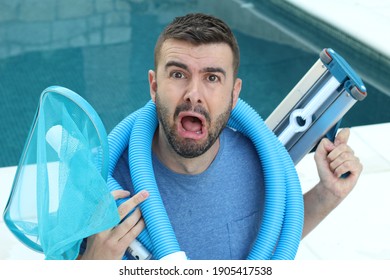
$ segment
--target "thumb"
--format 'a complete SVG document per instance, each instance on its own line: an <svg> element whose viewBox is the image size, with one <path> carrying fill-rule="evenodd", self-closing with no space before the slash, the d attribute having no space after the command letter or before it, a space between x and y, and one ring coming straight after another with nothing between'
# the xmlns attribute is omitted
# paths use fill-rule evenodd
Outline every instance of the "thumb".
<svg viewBox="0 0 390 280"><path fill-rule="evenodd" d="M335 139L334 143L337 147L340 144L346 144L348 141L350 134L350 129L348 128L343 128L337 135Z"/></svg>

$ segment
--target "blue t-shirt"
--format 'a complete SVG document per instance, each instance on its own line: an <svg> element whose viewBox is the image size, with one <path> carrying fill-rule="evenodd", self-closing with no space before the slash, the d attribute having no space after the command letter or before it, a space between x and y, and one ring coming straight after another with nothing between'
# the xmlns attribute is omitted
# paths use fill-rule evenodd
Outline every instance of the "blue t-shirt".
<svg viewBox="0 0 390 280"><path fill-rule="evenodd" d="M216 157L207 170L200 174L194 175L177 174L163 165L154 154L152 158L154 170L158 187L167 212L181 249L191 259L246 259L256 238L262 218L264 199L264 192L263 175L258 155L251 141L240 133L226 127L222 133L220 139L220 147ZM133 193L133 188L128 167L127 154L127 149L118 162L113 175L120 185Z"/></svg>

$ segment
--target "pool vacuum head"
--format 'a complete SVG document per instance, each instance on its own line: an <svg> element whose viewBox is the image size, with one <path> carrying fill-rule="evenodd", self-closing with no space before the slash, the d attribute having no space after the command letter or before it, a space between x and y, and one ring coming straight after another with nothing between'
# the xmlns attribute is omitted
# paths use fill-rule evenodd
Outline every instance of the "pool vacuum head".
<svg viewBox="0 0 390 280"><path fill-rule="evenodd" d="M360 78L343 58L332 49L328 48L320 52L320 57L312 67L266 120L267 126L277 135L279 139L288 151L295 165L308 153L315 147L322 138L326 136L333 141L340 123L341 119L346 113L356 102L364 99L367 95L365 86Z"/></svg>

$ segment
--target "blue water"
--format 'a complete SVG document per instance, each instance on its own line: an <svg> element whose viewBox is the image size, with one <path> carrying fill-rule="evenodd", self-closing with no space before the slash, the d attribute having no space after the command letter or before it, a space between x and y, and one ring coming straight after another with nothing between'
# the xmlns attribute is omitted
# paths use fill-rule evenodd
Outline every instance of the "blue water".
<svg viewBox="0 0 390 280"><path fill-rule="evenodd" d="M315 62L319 54L295 42L290 43L252 34L248 28L236 24L240 19L240 11L234 8L234 1L225 1L223 8L216 5L222 1L181 1L177 0L165 1L95 1L67 1L42 1L40 5L34 5L29 1L8 1L0 0L0 119L1 139L0 166L17 165L36 110L40 94L47 86L60 85L68 88L80 94L97 110L108 132L121 120L130 113L146 103L149 98L147 71L153 68L153 52L154 44L160 31L175 16L197 11L216 14L232 25L240 46L241 54L241 66L239 75L244 81L241 97L254 107L265 119ZM369 97L355 105L343 119L342 126L352 126L384 122L390 121L390 117L382 112L390 106L390 98L367 84ZM267 32L274 38L277 32L284 36L280 31L273 29Z"/></svg>

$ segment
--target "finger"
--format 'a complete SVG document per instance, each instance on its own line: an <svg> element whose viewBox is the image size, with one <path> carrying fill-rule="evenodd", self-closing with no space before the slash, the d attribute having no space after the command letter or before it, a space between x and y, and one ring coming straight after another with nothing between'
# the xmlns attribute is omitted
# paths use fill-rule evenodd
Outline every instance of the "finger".
<svg viewBox="0 0 390 280"><path fill-rule="evenodd" d="M333 144L329 139L325 138L323 138L320 142L318 146L317 147L316 152L320 154L322 156L320 157L326 158L326 157L330 151L332 151L334 149L334 145Z"/></svg>
<svg viewBox="0 0 390 280"><path fill-rule="evenodd" d="M334 171L334 175L337 177L339 177L343 175L344 174L348 173L350 170L350 162L346 162L342 164L343 165L337 166L337 167Z"/></svg>
<svg viewBox="0 0 390 280"><path fill-rule="evenodd" d="M351 147L346 144L342 143L344 144L340 144L331 151L327 156L327 158L329 161L330 162L334 161L338 159L342 160L345 158L349 158L350 154L352 156L354 156L354 152Z"/></svg>
<svg viewBox="0 0 390 280"><path fill-rule="evenodd" d="M119 225L114 228L112 232L113 236L117 240L121 239L128 231L132 229L137 222L141 219L141 212L139 208L135 208L137 209L130 215L122 221Z"/></svg>
<svg viewBox="0 0 390 280"><path fill-rule="evenodd" d="M125 198L130 196L130 192L125 190L115 190L111 192L111 193L115 200L122 198Z"/></svg>
<svg viewBox="0 0 390 280"><path fill-rule="evenodd" d="M337 146L343 143L346 144L348 141L350 134L350 129L348 128L343 128L336 136L334 143L336 147Z"/></svg>
<svg viewBox="0 0 390 280"><path fill-rule="evenodd" d="M318 145L316 149L315 156L318 160L319 159L326 161L328 155L334 148L335 147L333 143L326 138L323 138Z"/></svg>
<svg viewBox="0 0 390 280"><path fill-rule="evenodd" d="M332 160L329 161L329 165L331 170L334 172L337 168L343 164L348 161L354 161L355 159L353 152L342 152L336 157ZM330 159L330 156L329 157Z"/></svg>
<svg viewBox="0 0 390 280"><path fill-rule="evenodd" d="M145 226L144 219L140 219L123 237L119 240L119 243L121 243L121 246L129 246L132 241L137 238L140 233L145 229Z"/></svg>
<svg viewBox="0 0 390 280"><path fill-rule="evenodd" d="M348 172L353 176L358 175L361 173L362 169L362 164L361 164L359 159L357 158L352 159L354 160L349 160L338 166L334 171L335 176L339 177Z"/></svg>
<svg viewBox="0 0 390 280"><path fill-rule="evenodd" d="M118 208L118 210L120 217L121 220L133 209L149 197L149 193L146 191L144 190L136 194L131 198L125 202L121 204Z"/></svg>

